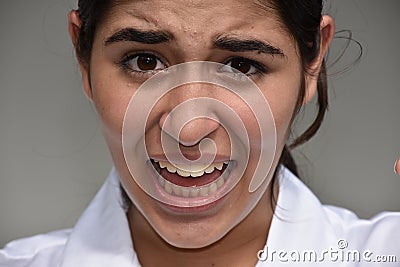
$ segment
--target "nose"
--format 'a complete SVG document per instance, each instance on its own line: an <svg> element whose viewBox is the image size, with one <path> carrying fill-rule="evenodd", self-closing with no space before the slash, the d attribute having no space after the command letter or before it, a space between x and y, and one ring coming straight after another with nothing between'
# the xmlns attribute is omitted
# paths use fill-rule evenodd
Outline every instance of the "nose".
<svg viewBox="0 0 400 267"><path fill-rule="evenodd" d="M219 128L220 122L211 105L208 104L204 97L210 97L208 92L212 92L203 85L191 85L187 85L180 88L176 88L174 92L168 97L169 108L163 113L159 120L159 125L162 130L182 145L185 146L194 146Z"/></svg>
<svg viewBox="0 0 400 267"><path fill-rule="evenodd" d="M193 116L191 120L182 123L182 118L179 114L175 114L171 115L166 113L164 113L161 118L159 123L162 130L178 142L184 146L194 146L200 142L200 141L208 136L217 129L220 125L217 119L212 117L201 117ZM186 113L185 117L191 114ZM170 116L167 121L168 114Z"/></svg>

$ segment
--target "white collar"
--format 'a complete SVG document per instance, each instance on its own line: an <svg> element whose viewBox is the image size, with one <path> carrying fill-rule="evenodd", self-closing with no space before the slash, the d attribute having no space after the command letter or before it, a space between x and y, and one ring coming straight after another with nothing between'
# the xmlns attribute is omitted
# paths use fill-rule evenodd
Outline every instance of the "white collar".
<svg viewBox="0 0 400 267"><path fill-rule="evenodd" d="M265 247L263 248L265 252L269 253L268 258L264 261L259 261L256 267L267 266L282 266L282 264L294 264L295 262L285 262L286 254L279 260L279 252L288 253L294 251L298 251L302 253L306 251L315 251L317 255L321 255L322 251L337 247L337 243L341 232L334 229L322 205L315 195L304 185L302 181L293 174L287 168L281 167L279 175L279 193L274 216L269 230L268 237ZM296 262L295 266L309 266L313 262L307 261L305 262ZM335 266L343 266L343 263L334 262ZM323 266L329 265L329 261L323 261Z"/></svg>
<svg viewBox="0 0 400 267"><path fill-rule="evenodd" d="M140 266L139 261L133 247L128 222L125 211L123 207L123 203L118 175L114 167L104 184L91 203L80 218L74 228L67 242L60 267L70 267L85 266L108 267L112 266L125 267Z"/></svg>

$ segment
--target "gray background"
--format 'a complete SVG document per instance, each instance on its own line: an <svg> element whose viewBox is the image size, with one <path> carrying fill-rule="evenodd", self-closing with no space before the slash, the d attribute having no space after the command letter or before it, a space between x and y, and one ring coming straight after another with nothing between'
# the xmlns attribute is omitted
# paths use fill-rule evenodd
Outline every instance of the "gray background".
<svg viewBox="0 0 400 267"><path fill-rule="evenodd" d="M72 226L104 180L112 164L94 111L82 92L79 73L67 32L66 13L75 5L73 0L2 0L0 6L0 189L0 247L12 239ZM363 60L350 73L334 74L356 58L358 50L353 42L341 62L331 69L331 102L330 111L320 133L313 141L296 151L299 166L307 184L312 188L324 203L339 205L353 210L362 217L368 217L382 210L400 210L400 177L393 173L394 160L400 155L400 89L398 84L400 55L399 48L400 39L399 20L400 2L396 0L377 1L335 0L328 3L327 12L336 19L337 29L351 29L355 38L364 46ZM310 120L313 108L308 107L297 126L301 130ZM335 39L330 61L336 57L344 39Z"/></svg>

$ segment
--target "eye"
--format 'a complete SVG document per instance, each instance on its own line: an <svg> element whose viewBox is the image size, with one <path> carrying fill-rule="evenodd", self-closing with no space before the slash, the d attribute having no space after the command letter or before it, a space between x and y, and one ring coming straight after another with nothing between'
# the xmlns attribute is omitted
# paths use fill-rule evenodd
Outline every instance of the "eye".
<svg viewBox="0 0 400 267"><path fill-rule="evenodd" d="M234 73L238 71L248 76L267 73L267 68L262 64L254 60L252 60L247 58L239 57L234 57L225 62L225 66L222 71Z"/></svg>
<svg viewBox="0 0 400 267"><path fill-rule="evenodd" d="M149 53L141 53L137 54L129 55L123 59L121 63L124 68L130 71L134 72L138 72L142 73L162 70L162 69L166 68L166 66L156 55Z"/></svg>
<svg viewBox="0 0 400 267"><path fill-rule="evenodd" d="M249 76L260 73L266 73L266 68L261 64L253 60L248 59L240 57L236 57L229 59L225 64L227 67L224 68L224 71L229 72L233 72L232 68L233 69L234 69L248 76Z"/></svg>
<svg viewBox="0 0 400 267"><path fill-rule="evenodd" d="M244 74L250 74L254 72L255 71L255 67L251 65L251 63L244 59L240 58L234 58L230 60L227 65L243 73Z"/></svg>

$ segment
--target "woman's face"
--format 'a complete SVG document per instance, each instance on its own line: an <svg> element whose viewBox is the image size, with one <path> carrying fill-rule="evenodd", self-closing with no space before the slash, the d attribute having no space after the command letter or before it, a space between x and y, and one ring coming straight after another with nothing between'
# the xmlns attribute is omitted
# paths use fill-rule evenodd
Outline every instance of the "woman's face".
<svg viewBox="0 0 400 267"><path fill-rule="evenodd" d="M218 240L250 213L262 212L270 206L266 182L252 194L248 190L253 171L256 167L260 150L260 132L256 120L249 107L238 96L220 87L205 84L185 85L170 91L155 105L146 122L144 139L149 158L168 165L161 143L164 121L174 107L187 100L202 97L214 98L228 105L244 122L249 139L249 161L245 172L233 190L216 203L202 207L190 208L171 207L153 199L135 183L124 159L122 140L122 132L124 116L132 96L144 82L157 72L180 63L196 61L210 61L224 64L238 69L255 82L268 102L275 121L276 133L276 152L273 159L272 170L276 167L287 137L290 124L296 105L303 75L298 51L294 40L278 20L276 14L250 1L226 0L222 1L150 0L146 1L127 1L114 7L97 27L89 68L82 66L83 82L86 93L92 99L102 123L104 135L123 186L134 203L156 232L171 244L181 247L202 247ZM227 131L218 121L201 118L189 122L182 128L177 141L184 156L192 160L200 156L198 141L210 137L216 144L215 166L231 159L230 141ZM315 89L315 79L306 76L306 96L310 99ZM187 178L166 174L172 182ZM191 179L193 184L202 179L203 175ZM209 179L217 180L219 172L214 168L214 177ZM136 112L142 112L139 105ZM169 188L163 188L168 194Z"/></svg>

